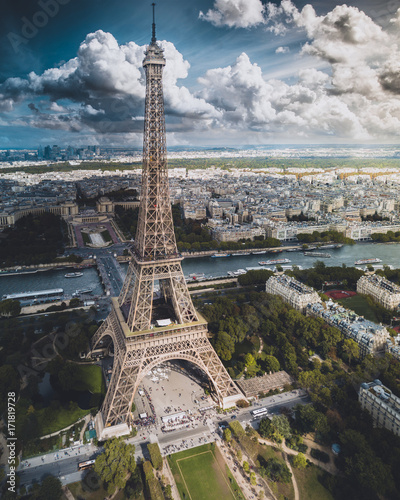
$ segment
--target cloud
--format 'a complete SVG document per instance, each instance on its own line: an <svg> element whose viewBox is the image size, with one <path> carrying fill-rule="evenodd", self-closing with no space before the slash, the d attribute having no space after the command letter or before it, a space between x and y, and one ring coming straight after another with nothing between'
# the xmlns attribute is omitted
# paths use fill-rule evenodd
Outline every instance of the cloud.
<svg viewBox="0 0 400 500"><path fill-rule="evenodd" d="M199 18L205 21L209 21L216 26L221 26L225 25L229 27L242 28L248 28L265 22L263 17L264 7L260 0L215 0L213 8L208 10L206 14L200 11Z"/></svg>
<svg viewBox="0 0 400 500"><path fill-rule="evenodd" d="M399 41L400 9L384 30L359 9L345 5L337 6L324 15L318 16L311 5L306 5L300 10L289 0L283 0L279 5L270 3L264 8L259 0L216 0L212 9L201 15L202 19L219 26L244 27L262 25L262 35L268 36L267 30L280 34L291 28L303 33L303 42L298 54L291 54L293 66L290 82L268 76L244 51L229 65L209 69L198 80L196 91L182 84L189 75L190 64L171 42L161 42L166 59L163 82L168 133L173 135L174 144L191 140L202 144L208 140L237 143L290 139L309 142L334 138L346 141L397 140L400 134L400 66ZM0 112L6 113L15 110L10 123L14 125L77 132L82 137L101 135L98 142L113 143L112 137L118 135L118 141L140 137L143 127L145 80L142 64L145 47L131 42L121 46L111 34L100 30L89 34L81 44L75 57L40 74L31 73L25 78L11 78L0 85ZM276 54L287 54L290 48L282 43L276 50Z"/></svg>
<svg viewBox="0 0 400 500"><path fill-rule="evenodd" d="M22 103L26 98L45 97L51 102L47 105L47 113L38 113L35 119L27 117L23 118L33 126L55 128L76 131L86 127L101 133L125 133L141 131L143 127L142 120L144 107L145 85L145 78L142 66L145 48L132 42L121 46L111 34L99 30L94 33L88 34L80 46L76 57L55 68L48 69L39 75L33 72L25 79L19 78L10 78L0 85L0 92L3 97L0 110L11 111L13 107ZM196 97L186 88L177 84L178 80L186 78L190 65L170 42L159 42L164 50L167 61L164 73L164 91L166 112L176 117L184 117L201 118L215 115L215 110L203 100ZM66 100L73 104L68 110L64 104ZM31 111L36 111L30 106Z"/></svg>
<svg viewBox="0 0 400 500"><path fill-rule="evenodd" d="M209 70L200 81L204 88L201 95L222 113L223 119L229 127L246 128L278 133L285 130L287 135L316 137L326 134L353 140L364 140L399 136L400 105L395 96L400 94L400 63L399 44L400 8L385 30L358 8L345 5L338 5L324 15L318 16L310 3L299 10L291 0L282 0L280 4L270 3L266 5L259 22L268 30L277 35L284 35L291 28L304 32L306 39L301 48L300 55L319 59L324 71L318 71L313 68L299 71L297 84L288 85L280 80L267 79L245 54L241 54L233 66ZM202 17L216 25L240 26L240 21L229 21L225 12L234 12L235 2L227 0L223 3L215 2L213 11ZM276 49L276 54L287 53L288 47L281 46Z"/></svg>

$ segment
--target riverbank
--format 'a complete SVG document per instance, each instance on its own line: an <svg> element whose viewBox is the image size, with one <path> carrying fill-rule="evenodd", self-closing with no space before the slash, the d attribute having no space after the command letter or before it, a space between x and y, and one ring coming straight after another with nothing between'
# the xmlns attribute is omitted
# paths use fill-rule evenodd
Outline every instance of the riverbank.
<svg viewBox="0 0 400 500"><path fill-rule="evenodd" d="M265 253L280 253L286 250L290 249L303 250L297 245L292 246L260 248L256 248L249 250L225 250L223 251L213 250L194 252L181 252L182 257L187 258L210 257L214 255L221 255L221 259L227 253L232 256L236 256L255 255Z"/></svg>
<svg viewBox="0 0 400 500"><path fill-rule="evenodd" d="M39 272L44 272L49 271L69 269L69 268L80 269L86 268L95 265L95 259L88 259L81 262L82 263L71 262L53 263L24 266L18 266L6 267L0 270L0 276L14 276L30 274L35 274Z"/></svg>

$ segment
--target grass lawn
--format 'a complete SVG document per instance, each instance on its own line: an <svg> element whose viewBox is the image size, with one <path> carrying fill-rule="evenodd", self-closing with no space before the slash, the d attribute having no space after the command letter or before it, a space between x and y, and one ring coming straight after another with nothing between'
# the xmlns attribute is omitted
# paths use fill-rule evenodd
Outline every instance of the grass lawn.
<svg viewBox="0 0 400 500"><path fill-rule="evenodd" d="M303 470L293 468L298 487L301 500L334 500L334 498L328 490L323 486L319 480L325 473L315 466L310 466Z"/></svg>
<svg viewBox="0 0 400 500"><path fill-rule="evenodd" d="M193 500L229 500L244 499L244 498L235 481L230 479L219 455L219 451L210 444L207 444L202 446L174 454L168 457L169 463L175 479L181 498Z"/></svg>
<svg viewBox="0 0 400 500"><path fill-rule="evenodd" d="M365 298L359 295L355 295L355 296L343 299L337 301L343 306L352 310L358 314L364 316L368 320L375 322L379 322L373 310L371 310Z"/></svg>
<svg viewBox="0 0 400 500"><path fill-rule="evenodd" d="M108 230L106 230L101 232L101 235L106 242L112 241L112 238Z"/></svg>
<svg viewBox="0 0 400 500"><path fill-rule="evenodd" d="M91 243L91 240L88 234L89 233L83 232L81 232L82 238L85 245Z"/></svg>
<svg viewBox="0 0 400 500"><path fill-rule="evenodd" d="M267 478L265 478L270 486L273 492L280 498L284 498L294 500L294 491L293 487L292 482L288 483L283 483L279 482L275 483ZM259 456L263 457L266 461L272 458L277 458L284 461L281 451L276 451L273 447L265 445L259 445ZM303 500L302 496L299 497Z"/></svg>
<svg viewBox="0 0 400 500"><path fill-rule="evenodd" d="M256 349L254 345L250 340L246 339L244 341L235 345L235 351L233 355L234 358L240 358L238 357L242 354L252 353Z"/></svg>
<svg viewBox="0 0 400 500"><path fill-rule="evenodd" d="M276 458L283 463L284 460L281 451L277 448L262 444L257 441L253 441L250 436L244 433L243 435L238 438L241 446L245 454L251 458L255 462L260 462L267 461L272 458ZM265 478L277 498L285 498L289 500L294 500L294 491L292 482L288 483L274 482L267 478Z"/></svg>
<svg viewBox="0 0 400 500"><path fill-rule="evenodd" d="M69 484L68 488L73 495L75 499L94 500L102 500L107 497L107 492L101 486L94 491L90 486L92 483L89 481L86 482L85 479L81 482L77 482ZM123 491L119 491L113 498L113 500L121 500L125 498ZM144 500L144 496L143 494L139 497L137 497L137 500Z"/></svg>
<svg viewBox="0 0 400 500"><path fill-rule="evenodd" d="M90 410L82 410L80 407L71 409L60 407L57 411L48 407L37 411L36 416L40 430L40 434L41 436L53 433L65 428L73 424L78 420L90 412Z"/></svg>
<svg viewBox="0 0 400 500"><path fill-rule="evenodd" d="M74 370L75 368L75 377L79 382L76 386L80 391L84 391L88 390L92 393L96 393L101 394L105 393L105 386L103 377L101 367L97 365L86 365L76 364Z"/></svg>

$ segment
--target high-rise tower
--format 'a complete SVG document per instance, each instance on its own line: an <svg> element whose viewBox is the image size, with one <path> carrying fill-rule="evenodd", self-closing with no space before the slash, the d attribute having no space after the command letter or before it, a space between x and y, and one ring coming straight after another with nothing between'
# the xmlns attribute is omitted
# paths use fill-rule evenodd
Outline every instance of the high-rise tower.
<svg viewBox="0 0 400 500"><path fill-rule="evenodd" d="M165 123L162 84L162 74L165 63L163 51L156 41L153 3L153 19L151 43L147 48L143 62L146 79L142 183L138 225L130 264L119 298L112 298L112 311L92 339L93 350L105 336L111 337L114 347L114 362L112 376L102 408L98 430L102 439L114 434L128 432L132 419L131 409L134 395L142 378L155 366L167 360L182 359L192 362L204 371L210 380L220 405L227 408L243 397L223 366L208 340L207 323L194 308L184 277L181 265L182 258L177 250L170 202L166 153Z"/></svg>

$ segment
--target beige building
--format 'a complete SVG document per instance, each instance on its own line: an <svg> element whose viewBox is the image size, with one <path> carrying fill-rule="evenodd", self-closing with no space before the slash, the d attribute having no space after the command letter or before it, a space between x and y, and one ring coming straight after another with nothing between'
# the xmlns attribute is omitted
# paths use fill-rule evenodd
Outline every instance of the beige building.
<svg viewBox="0 0 400 500"><path fill-rule="evenodd" d="M107 197L101 197L96 203L96 211L100 214L105 214L107 213L114 214L115 208L117 206L121 206L126 210L139 207L140 201L118 201L116 202L112 201Z"/></svg>
<svg viewBox="0 0 400 500"><path fill-rule="evenodd" d="M191 202L185 202L183 206L183 211L184 219L201 220L205 219L207 217L206 208L204 204L198 204Z"/></svg>
<svg viewBox="0 0 400 500"><path fill-rule="evenodd" d="M345 236L350 238L354 240L370 240L373 234L385 234L390 231L395 232L400 231L400 224L388 224L384 225L379 223L362 223L360 224L355 224L349 225L345 232Z"/></svg>
<svg viewBox="0 0 400 500"><path fill-rule="evenodd" d="M362 276L357 283L357 292L361 294L369 295L387 309L397 309L400 304L400 287L394 284L385 278L374 274L367 276Z"/></svg>
<svg viewBox="0 0 400 500"><path fill-rule="evenodd" d="M366 383L362 383L359 392L359 401L362 408L371 414L375 426L385 428L394 433L395 435L400 436L400 398L394 395L391 390L384 386L381 381L377 379L372 382Z"/></svg>
<svg viewBox="0 0 400 500"><path fill-rule="evenodd" d="M261 236L265 239L265 231L263 228L255 226L233 225L223 225L211 229L212 238L220 242L224 242L232 241L236 242L242 239L248 239L253 240L255 236Z"/></svg>
<svg viewBox="0 0 400 500"><path fill-rule="evenodd" d="M68 217L72 215L78 214L78 207L77 203L73 202L66 202L56 205L49 205L47 206L43 205L39 206L35 205L18 208L12 211L5 213L0 213L0 229L9 226L13 226L17 221L23 217L31 214L34 215L39 215L48 212L64 217Z"/></svg>
<svg viewBox="0 0 400 500"><path fill-rule="evenodd" d="M291 277L284 275L272 276L267 280L265 291L268 293L278 295L286 302L296 309L302 312L305 312L307 305L310 304L320 303L321 300L318 294L314 289L303 284Z"/></svg>
<svg viewBox="0 0 400 500"><path fill-rule="evenodd" d="M339 329L345 337L353 340L358 344L360 357L362 360L367 354L376 355L381 354L387 349L386 344L389 334L387 330L384 326L372 322L344 307L330 300L324 304L320 303L308 305L306 312L307 316L320 317L330 325Z"/></svg>

